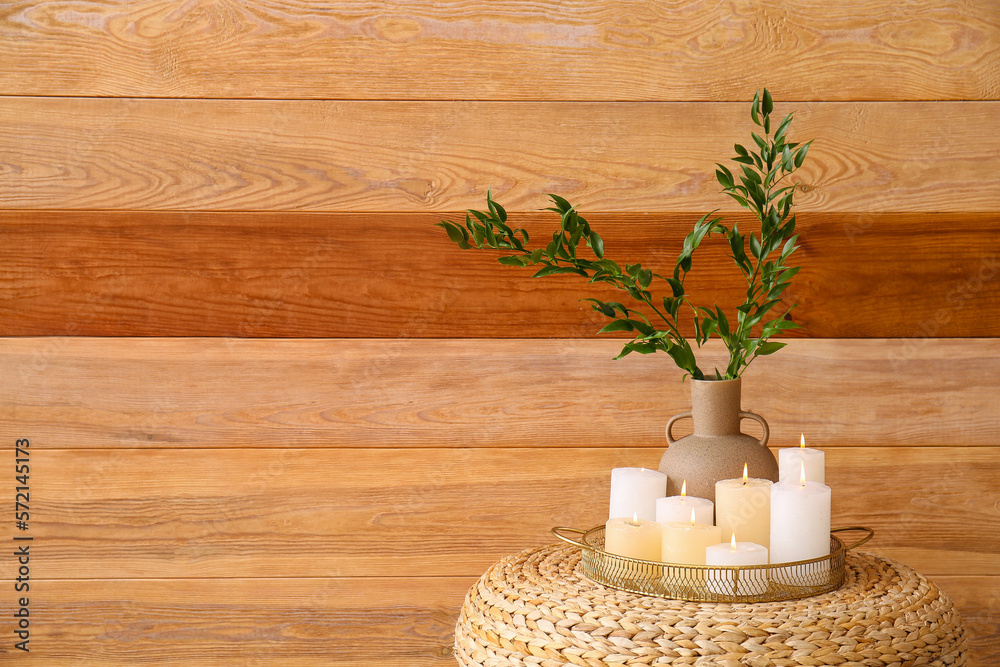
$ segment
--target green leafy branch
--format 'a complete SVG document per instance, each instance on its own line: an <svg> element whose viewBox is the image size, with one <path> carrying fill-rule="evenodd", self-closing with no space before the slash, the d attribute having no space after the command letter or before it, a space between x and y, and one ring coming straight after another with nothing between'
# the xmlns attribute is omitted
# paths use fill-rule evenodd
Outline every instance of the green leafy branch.
<svg viewBox="0 0 1000 667"><path fill-rule="evenodd" d="M786 344L769 340L772 336L800 326L786 319L787 312L765 321L800 268L787 265L796 247L795 218L791 213L796 185L782 185L783 180L802 165L811 142L802 145L785 140L793 114L786 115L771 137L772 98L767 90L754 96L750 119L763 130L763 137L753 131L754 151L736 143L734 161L740 165L737 174L719 163L716 176L725 193L754 213L760 228L744 235L735 223L729 228L712 212L701 217L686 237L671 276L660 276L639 263L623 265L605 257L603 240L569 202L556 195L548 195L555 206L545 209L560 214L561 224L544 247L529 248L528 231L509 227L506 210L487 193L487 211L468 210L464 226L448 220L437 223L460 248L488 248L513 252L499 257L500 264L523 267L541 265L533 277L561 274L578 274L592 283L606 283L626 293L640 308L630 308L622 303L588 298L593 310L613 320L598 332L635 332L616 359L636 351L643 354L665 351L684 372L699 380L707 377L698 365L690 342L681 333L678 325L682 307L691 310L695 330L694 343L700 348L715 333L722 339L731 357L724 374L715 368L715 379L737 378L755 358L773 353ZM747 285L745 302L738 308L733 322L716 303L712 309L691 303L684 283L693 263L693 255L704 239L714 234L724 237ZM670 292L657 298L650 289L656 279L665 283ZM581 243L590 253L580 254Z"/></svg>

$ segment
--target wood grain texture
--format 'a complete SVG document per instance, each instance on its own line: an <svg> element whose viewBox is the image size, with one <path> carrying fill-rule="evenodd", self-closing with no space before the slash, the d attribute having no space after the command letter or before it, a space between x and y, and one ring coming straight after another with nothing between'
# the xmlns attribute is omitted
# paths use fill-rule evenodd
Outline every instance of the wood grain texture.
<svg viewBox="0 0 1000 667"><path fill-rule="evenodd" d="M459 251L434 224L442 217L434 214L342 214L271 213L0 211L0 266L4 266L0 294L6 316L0 323L1 335L320 337L508 337L559 338L592 336L608 321L580 300L594 295L618 302L626 295L570 277L531 280L532 271L499 266L496 252ZM814 337L1000 336L1000 223L1000 214L854 214L806 212L798 217L801 249L793 256L803 267L784 299L799 304L791 316L805 327L793 334ZM638 261L667 276L696 217L690 214L597 214L587 217L604 238L608 256L623 263ZM721 239L704 242L686 286L698 302L732 308L743 302L745 286ZM521 213L511 216L511 224L527 228L535 242L543 244L560 222L553 215ZM745 233L752 228L750 215L729 216Z"/></svg>
<svg viewBox="0 0 1000 667"><path fill-rule="evenodd" d="M889 0L873 0L837 7L813 0L719 3L703 1L624 4L603 0L554 3L507 2L501 7L484 2L324 2L171 3L160 0L114 3L18 0L6 3L0 17L0 90L9 95L396 99L601 100L736 100L752 95L751 82L780 82L782 98L838 100L997 99L1000 88L1000 18L993 3L944 0L907 2L904 13Z"/></svg>
<svg viewBox="0 0 1000 667"><path fill-rule="evenodd" d="M0 647L0 664L85 665L180 664L191 665L344 665L350 667L452 667L453 628L465 593L477 577L403 578L285 578L265 579L101 580L80 581L48 580L32 583L30 654L19 652L6 640ZM4 613L0 626L5 635L13 636L13 624Z"/></svg>
<svg viewBox="0 0 1000 667"><path fill-rule="evenodd" d="M623 447L594 449L543 449L539 448L382 450L279 449L173 450L35 450L31 458L31 533L38 548L33 568L55 578L418 576L477 575L505 554L554 541L549 529L557 525L589 528L606 522L611 470L619 466L657 466L662 450ZM827 479L834 492L834 526L861 525L873 528L877 537L864 549L901 560L926 575L951 574L1000 575L1000 447L950 447L916 448L857 447L828 449ZM13 579L16 563L12 557L0 562L0 578ZM0 483L6 497L13 497L14 476ZM11 521L4 530L7 541L16 529Z"/></svg>
<svg viewBox="0 0 1000 667"><path fill-rule="evenodd" d="M101 580L41 580L33 585L32 613L40 616L32 627L31 653L14 656L8 644L0 645L0 661L52 666L73 665L193 664L266 665L342 665L350 667L449 667L455 663L451 656L452 632L466 590L478 579L473 577L303 579L299 578L269 579ZM1000 662L1000 577L939 576L932 580L953 598L970 634L969 667L992 667ZM2 619L0 632L12 637L12 620Z"/></svg>
<svg viewBox="0 0 1000 667"><path fill-rule="evenodd" d="M746 103L623 103L359 102L31 98L0 98L0 123L5 129L0 170L0 208L375 211L452 211L481 206L487 185L510 210L538 210L546 192L557 192L586 211L704 211L727 206L715 179L715 164L730 155L734 141L745 141L751 129ZM791 138L816 139L806 164L796 176L802 184L797 201L803 211L906 212L991 212L1000 206L1000 102L934 103L779 103L775 114L796 111Z"/></svg>
<svg viewBox="0 0 1000 667"><path fill-rule="evenodd" d="M544 447L664 447L664 426L669 417L690 408L690 391L667 356L631 356L613 362L621 344L607 340L393 340L90 339L92 338L6 338L0 352L0 429L33 438L38 448L216 448L297 447L311 448ZM743 406L768 418L773 446L795 445L802 432L821 447L995 446L1000 423L1000 340L794 340L777 354L757 360L743 377ZM710 366L723 352L715 344L704 351Z"/></svg>

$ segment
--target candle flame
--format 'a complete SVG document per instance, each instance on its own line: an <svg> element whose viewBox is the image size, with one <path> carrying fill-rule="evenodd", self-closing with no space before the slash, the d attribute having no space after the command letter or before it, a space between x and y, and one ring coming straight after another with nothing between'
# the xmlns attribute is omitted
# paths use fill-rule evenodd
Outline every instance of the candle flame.
<svg viewBox="0 0 1000 667"><path fill-rule="evenodd" d="M731 550L735 552L737 549L736 545L735 532L732 533L731 542Z"/></svg>
<svg viewBox="0 0 1000 667"><path fill-rule="evenodd" d="M800 448L805 448L805 441L804 434L801 434L800 437Z"/></svg>
<svg viewBox="0 0 1000 667"><path fill-rule="evenodd" d="M639 524L638 516L637 515L637 511L635 511L633 516L632 525L638 526Z"/></svg>
<svg viewBox="0 0 1000 667"><path fill-rule="evenodd" d="M684 497L686 496L686 479L682 484L681 496Z"/></svg>
<svg viewBox="0 0 1000 667"><path fill-rule="evenodd" d="M692 508L691 515L691 525L693 528L696 522L696 517L694 508Z"/></svg>
<svg viewBox="0 0 1000 667"><path fill-rule="evenodd" d="M800 464L800 484L805 487L806 481L806 476L804 464L803 460Z"/></svg>
<svg viewBox="0 0 1000 667"><path fill-rule="evenodd" d="M745 463L743 471L743 484L746 485L748 481L748 468L746 463Z"/></svg>

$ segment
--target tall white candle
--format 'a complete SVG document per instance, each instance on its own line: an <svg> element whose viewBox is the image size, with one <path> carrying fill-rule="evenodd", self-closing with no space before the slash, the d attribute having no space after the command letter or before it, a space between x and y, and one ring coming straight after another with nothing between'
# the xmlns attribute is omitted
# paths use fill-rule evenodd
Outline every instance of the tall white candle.
<svg viewBox="0 0 1000 667"><path fill-rule="evenodd" d="M659 562L661 556L662 526L657 523L633 517L628 518L620 517L615 517L608 520L605 527L605 544L604 548L606 552L628 557Z"/></svg>
<svg viewBox="0 0 1000 667"><path fill-rule="evenodd" d="M811 559L830 555L831 503L831 489L827 485L805 479L804 464L800 468L800 479L794 482L782 481L771 487L771 535L769 548L772 563L783 563Z"/></svg>
<svg viewBox="0 0 1000 667"><path fill-rule="evenodd" d="M643 468L628 467L612 469L609 518L624 517L631 519L635 515L640 519L648 521L656 521L656 500L666 495L667 475L655 470Z"/></svg>
<svg viewBox="0 0 1000 667"><path fill-rule="evenodd" d="M724 595L758 595L766 592L768 585L767 570L742 571L724 570L714 570L707 573L709 590ZM734 533L729 543L722 543L706 547L706 565L711 566L751 566L768 564L768 549L758 544L746 542L737 542Z"/></svg>
<svg viewBox="0 0 1000 667"><path fill-rule="evenodd" d="M740 541L755 543L769 549L770 535L771 507L770 495L772 484L771 480L750 478L745 465L743 478L717 481L716 486L716 523L724 535L736 534Z"/></svg>
<svg viewBox="0 0 1000 667"><path fill-rule="evenodd" d="M714 525L714 503L710 500L704 498L690 497L686 495L686 480L682 485L682 491L680 496L663 497L656 500L656 521L660 523L679 522L684 522L688 520L693 509L696 522L700 524Z"/></svg>
<svg viewBox="0 0 1000 667"><path fill-rule="evenodd" d="M801 467L804 463L806 480L825 483L825 454L822 450L805 447L805 439L803 433L800 438L800 448L784 448L779 450L779 480L783 482L787 481L792 482L799 481Z"/></svg>
<svg viewBox="0 0 1000 667"><path fill-rule="evenodd" d="M695 511L691 510L690 519L684 522L671 522L663 524L662 541L662 561L669 563L696 565L704 565L706 548L719 542L721 538L721 533L718 527L695 522Z"/></svg>

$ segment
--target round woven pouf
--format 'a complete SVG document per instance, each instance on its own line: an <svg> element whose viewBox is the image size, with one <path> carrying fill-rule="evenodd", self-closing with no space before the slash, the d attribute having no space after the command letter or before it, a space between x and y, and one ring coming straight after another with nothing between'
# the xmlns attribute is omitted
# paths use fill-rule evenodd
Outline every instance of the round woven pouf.
<svg viewBox="0 0 1000 667"><path fill-rule="evenodd" d="M624 665L709 665L769 667L834 665L876 667L966 665L967 634L949 598L930 581L899 562L856 551L848 555L845 584L836 591L800 600L751 604L697 603L621 592L592 582L578 572L580 550L567 544L528 550L502 560L489 569L467 595L456 629L455 656L463 667L554 667L558 666L617 667Z"/></svg>

